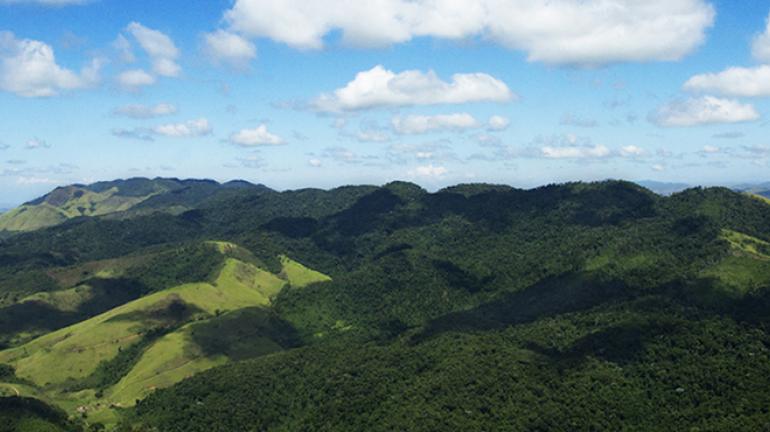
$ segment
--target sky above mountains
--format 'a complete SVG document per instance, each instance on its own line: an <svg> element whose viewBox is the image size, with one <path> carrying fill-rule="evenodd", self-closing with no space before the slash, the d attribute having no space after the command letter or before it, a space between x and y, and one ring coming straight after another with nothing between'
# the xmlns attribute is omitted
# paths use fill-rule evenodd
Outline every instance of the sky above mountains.
<svg viewBox="0 0 770 432"><path fill-rule="evenodd" d="M770 114L770 3L763 1L647 0L239 0L232 1L0 0L0 203L17 204L59 185L133 176L194 177L222 180L241 178L276 188L327 187L352 183L381 183L397 179L413 181L430 189L461 182L494 182L526 187L553 182L615 178L718 184L766 181L770 156L767 119Z"/></svg>

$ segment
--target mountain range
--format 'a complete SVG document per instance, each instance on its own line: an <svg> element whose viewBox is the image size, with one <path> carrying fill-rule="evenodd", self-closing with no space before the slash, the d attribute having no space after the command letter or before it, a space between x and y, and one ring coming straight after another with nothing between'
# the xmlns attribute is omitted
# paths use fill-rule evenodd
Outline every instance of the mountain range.
<svg viewBox="0 0 770 432"><path fill-rule="evenodd" d="M132 179L59 188L0 217L0 344L0 419L18 430L115 430L127 431L348 430L764 430L770 426L770 326L770 205L760 189L694 188L664 196L630 182L569 183L524 190L501 185L463 184L430 193L412 183L278 191L250 183L165 179Z"/></svg>

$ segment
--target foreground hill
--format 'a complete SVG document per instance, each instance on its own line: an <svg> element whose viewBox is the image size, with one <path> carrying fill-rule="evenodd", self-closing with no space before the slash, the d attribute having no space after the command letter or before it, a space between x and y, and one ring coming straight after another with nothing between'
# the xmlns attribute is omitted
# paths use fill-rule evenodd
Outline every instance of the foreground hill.
<svg viewBox="0 0 770 432"><path fill-rule="evenodd" d="M0 247L0 293L6 312L32 305L70 311L63 320L7 329L0 361L9 365L30 396L40 398L75 414L80 407L89 422L130 430L196 431L283 430L761 430L769 428L770 353L770 206L764 201L725 189L691 189L666 198L627 182L557 184L528 191L493 185L460 185L431 194L411 183L283 192L246 188L210 198L183 212L127 212L118 217L90 217L8 238ZM130 293L111 305L102 292ZM99 334L119 335L98 342ZM84 295L95 305L84 309Z"/></svg>

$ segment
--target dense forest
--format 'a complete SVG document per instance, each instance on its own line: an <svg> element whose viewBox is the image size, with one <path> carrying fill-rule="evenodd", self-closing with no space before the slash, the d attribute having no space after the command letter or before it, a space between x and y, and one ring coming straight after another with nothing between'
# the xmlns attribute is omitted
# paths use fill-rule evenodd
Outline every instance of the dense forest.
<svg viewBox="0 0 770 432"><path fill-rule="evenodd" d="M134 179L125 186L135 196L153 196L117 210L78 215L37 230L6 231L0 249L0 363L8 362L0 386L25 390L50 412L11 396L0 407L0 420L14 409L39 415L47 421L126 431L471 430L770 430L770 206L763 198L722 188L695 188L664 197L629 182L569 183L528 190L485 184L460 185L430 193L410 183L279 192L247 184ZM139 322L144 327L90 372L64 378L35 375L36 347L56 332L73 333L99 319L106 323ZM187 356L206 365L127 403L117 403L117 395L157 346L184 336ZM187 287L201 284L222 290L234 279L238 290L259 289L270 301L223 306L211 310L185 296ZM120 182L80 187L95 194L112 189L111 196L129 196ZM89 413L90 404L112 404L108 415ZM164 300L142 309L133 306L160 297ZM34 205L52 205L45 196Z"/></svg>

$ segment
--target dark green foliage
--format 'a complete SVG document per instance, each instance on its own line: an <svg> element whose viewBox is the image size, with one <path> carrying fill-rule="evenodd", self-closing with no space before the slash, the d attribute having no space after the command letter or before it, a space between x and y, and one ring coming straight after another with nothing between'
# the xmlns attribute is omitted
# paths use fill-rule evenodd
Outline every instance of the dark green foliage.
<svg viewBox="0 0 770 432"><path fill-rule="evenodd" d="M16 379L15 370L14 366L4 364L0 364L0 381L5 382L10 382Z"/></svg>
<svg viewBox="0 0 770 432"><path fill-rule="evenodd" d="M540 319L532 323L479 333L448 333L415 345L399 341L386 346L333 343L216 369L184 382L170 390L158 392L137 407L136 415L163 431L289 430L369 430L373 431L500 430L588 431L593 430L765 430L770 424L767 408L770 398L765 386L770 363L765 333L724 318L703 316L660 298L652 297L625 304L611 304L604 308Z"/></svg>
<svg viewBox="0 0 770 432"><path fill-rule="evenodd" d="M69 420L64 412L35 399L15 397L0 398L0 432L79 432L83 430L80 425Z"/></svg>
<svg viewBox="0 0 770 432"><path fill-rule="evenodd" d="M201 323L196 323L192 328L192 338L207 356L224 355L233 360L242 360L257 357L274 352L299 346L300 339L293 327L269 309L257 308L249 308L230 313Z"/></svg>
<svg viewBox="0 0 770 432"><path fill-rule="evenodd" d="M176 216L153 214L119 220L90 219L5 240L0 259L0 277L44 270L52 266L137 253L150 246L166 252L158 267L135 267L126 274L151 292L181 281L205 280L218 263L204 250L182 245L197 240L230 241L249 249L238 257L275 272L280 269L276 256L283 254L333 277L333 281L280 292L270 310L256 309L231 313L191 326L192 336L205 353L246 360L206 372L142 401L124 427L161 431L427 430L765 430L770 428L770 335L770 286L729 287L710 271L731 259L753 260L729 271L748 272L761 282L770 269L770 262L734 251L722 235L727 229L770 242L770 208L761 201L723 189L693 189L665 198L628 182L575 183L524 190L488 185L460 185L431 194L412 184L396 182L385 186L278 192L257 188L236 188L204 198L180 188L179 196L196 195L196 207ZM118 376L134 353L121 354L119 363L103 368L105 376Z"/></svg>

